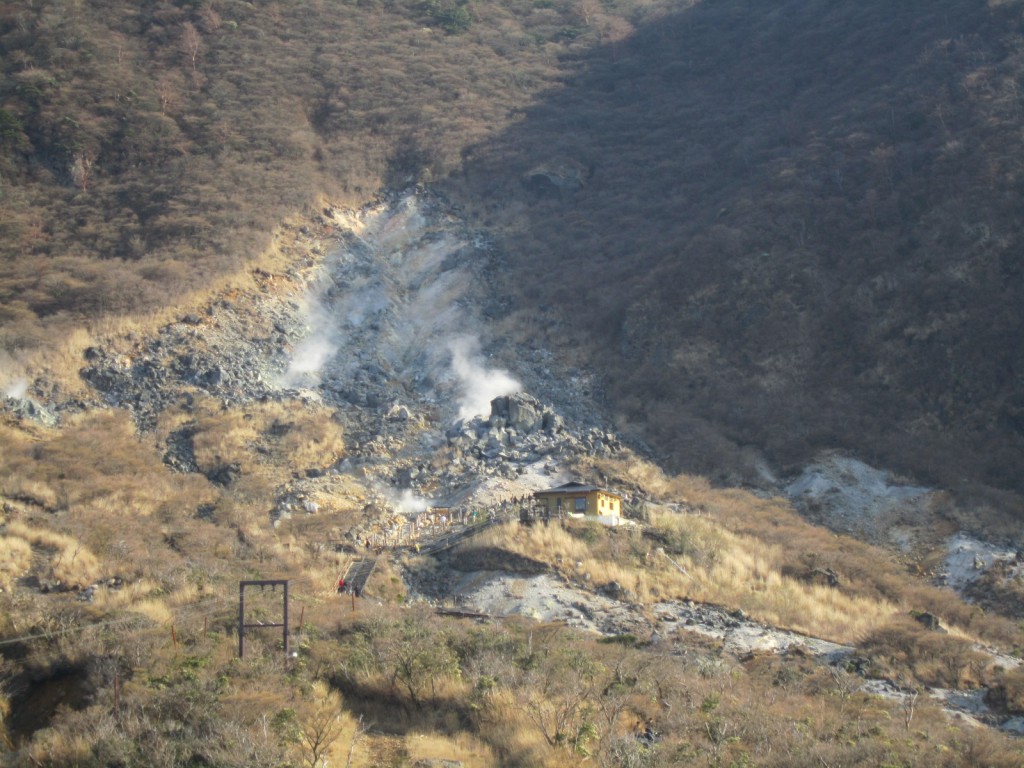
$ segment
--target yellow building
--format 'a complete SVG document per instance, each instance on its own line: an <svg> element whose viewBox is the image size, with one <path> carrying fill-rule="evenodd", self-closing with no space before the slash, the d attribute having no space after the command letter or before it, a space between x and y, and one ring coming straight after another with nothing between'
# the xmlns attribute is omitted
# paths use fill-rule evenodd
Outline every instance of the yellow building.
<svg viewBox="0 0 1024 768"><path fill-rule="evenodd" d="M602 517L619 517L621 513L621 496L616 492L593 485L588 485L577 482L570 482L554 488L535 492L534 497L539 505L545 508L550 516L579 514Z"/></svg>

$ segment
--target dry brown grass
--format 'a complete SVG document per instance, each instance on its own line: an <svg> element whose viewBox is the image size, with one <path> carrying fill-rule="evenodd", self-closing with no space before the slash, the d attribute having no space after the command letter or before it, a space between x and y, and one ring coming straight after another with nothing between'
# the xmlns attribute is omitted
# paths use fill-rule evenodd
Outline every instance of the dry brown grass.
<svg viewBox="0 0 1024 768"><path fill-rule="evenodd" d="M525 714L523 704L514 691L507 689L499 689L489 695L486 705L486 715L481 728L481 732L488 742L505 754L517 756L520 765L552 766L564 765L565 755L553 755L541 734L528 722Z"/></svg>
<svg viewBox="0 0 1024 768"><path fill-rule="evenodd" d="M186 421L194 423L197 430L193 440L196 461L204 472L231 464L238 465L242 475L272 483L282 482L297 468L326 468L343 456L345 447L341 428L327 409L311 409L302 404L282 402L254 403L238 409L224 410L219 403L211 398L200 398L190 412L165 414L160 423L160 432L163 436Z"/></svg>
<svg viewBox="0 0 1024 768"><path fill-rule="evenodd" d="M11 429L8 434L14 438L0 458L0 467L6 478L2 487L4 495L27 494L46 510L61 511L77 508L81 514L99 520L106 518L122 519L126 512L137 518L157 514L174 502L200 504L210 500L214 493L204 479L191 476L172 475L162 463L155 449L140 440L128 414L118 411L102 411L70 417L61 431L43 431L28 438Z"/></svg>
<svg viewBox="0 0 1024 768"><path fill-rule="evenodd" d="M24 575L31 563L32 557L32 548L27 540L14 536L0 536L0 588L10 589L14 581Z"/></svg>
<svg viewBox="0 0 1024 768"><path fill-rule="evenodd" d="M48 510L55 510L58 502L58 495L54 488L46 483L21 476L8 477L0 491L4 496Z"/></svg>
<svg viewBox="0 0 1024 768"><path fill-rule="evenodd" d="M132 604L129 609L133 612L138 613L144 616L155 624L163 626L170 625L173 621L173 614L166 602L162 599L146 599Z"/></svg>
<svg viewBox="0 0 1024 768"><path fill-rule="evenodd" d="M686 475L670 477L635 456L620 459L592 461L591 470L629 488L631 480L642 494L687 512L677 518L679 524L671 524L675 512L659 518L670 530L684 524L683 536L692 540L696 552L715 553L717 547L696 541L702 537L720 538L724 531L738 538L740 556L719 563L716 577L727 581L745 580L752 591L762 591L776 578L769 573L799 576L817 569L831 569L839 575L838 591L851 600L864 600L884 608L867 612L872 626L891 609L903 613L913 610L929 611L941 617L945 624L970 636L980 636L1012 648L1017 642L1017 630L1009 620L971 607L950 590L935 588L887 551L848 536L839 535L805 521L784 498L763 498L739 489L714 489L705 478ZM819 587L808 591L820 593L813 599L830 617L825 623L841 623L830 589ZM768 608L770 615L784 615L764 603L765 598L753 596L747 601ZM863 623L858 612L849 621L851 629ZM807 602L796 597L799 605Z"/></svg>
<svg viewBox="0 0 1024 768"><path fill-rule="evenodd" d="M135 605L143 601L152 600L154 595L160 595L162 588L158 582L143 578L128 583L119 589L101 589L96 591L93 602L97 609L108 612Z"/></svg>
<svg viewBox="0 0 1024 768"><path fill-rule="evenodd" d="M840 642L855 642L899 613L899 607L886 601L846 594L828 587L804 583L782 575L780 550L757 539L734 534L707 518L662 513L654 518L654 527L683 529L691 544L691 552L668 556L686 570L685 575L636 533L599 530L600 540L590 543L559 526L533 526L522 531L515 524L494 529L481 535L480 544L504 547L523 555L544 560L574 580L588 574L591 581L598 585L615 581L633 592L641 602L649 604L659 600L687 598L741 609L760 621ZM633 558L615 557L608 543L622 536L632 536Z"/></svg>
<svg viewBox="0 0 1024 768"><path fill-rule="evenodd" d="M405 738L405 747L413 764L418 760L458 760L467 768L497 768L501 764L490 746L468 733L463 732L452 737L436 733L408 733Z"/></svg>
<svg viewBox="0 0 1024 768"><path fill-rule="evenodd" d="M691 496L698 497L710 491L710 486L704 478L682 475L671 477L654 463L640 459L628 451L623 457L585 457L578 463L578 471L585 476L596 473L606 478L610 485L619 488L630 488L639 490L649 497L684 503L688 503Z"/></svg>
<svg viewBox="0 0 1024 768"><path fill-rule="evenodd" d="M1000 675L997 682L990 690L990 699L994 705L1012 714L1021 714L1024 710L1024 670L1018 669L1006 671Z"/></svg>
<svg viewBox="0 0 1024 768"><path fill-rule="evenodd" d="M0 494L7 498L22 504L28 504L51 510L55 508L57 503L57 494L54 488L41 477L37 459L38 454L47 441L53 439L56 434L52 431L36 427L0 423L0 442L5 448L0 454Z"/></svg>
<svg viewBox="0 0 1024 768"><path fill-rule="evenodd" d="M101 576L120 576L128 583L158 583L166 594L178 592L191 567L184 565L184 551L209 574L225 571L225 558L233 555L237 542L228 526L215 527L194 518L200 505L214 505L228 517L231 504L202 476L171 473L152 445L139 439L127 413L103 412L68 419L62 431L5 429L10 439L0 457L0 472L5 478L0 490L10 503L8 536L22 535L36 547L46 549L48 565L39 578L59 580L70 586L86 586ZM126 591L104 596L102 590L96 597L116 608L136 602Z"/></svg>
<svg viewBox="0 0 1024 768"><path fill-rule="evenodd" d="M898 617L877 629L865 638L863 646L874 666L873 676L895 678L908 675L922 685L950 688L975 688L992 678L991 659L977 651L975 642L958 634L929 631L908 617Z"/></svg>
<svg viewBox="0 0 1024 768"><path fill-rule="evenodd" d="M78 539L49 529L31 527L15 520L7 525L7 537L21 540L27 544L48 552L49 560L47 571L42 576L50 580L56 580L70 587L84 587L95 582L103 572L99 560Z"/></svg>
<svg viewBox="0 0 1024 768"><path fill-rule="evenodd" d="M688 591L692 597L703 601L738 607L769 624L791 628L840 642L855 642L897 613L900 608L888 601L848 594L827 586L805 583L783 575L784 552L778 547L755 538L729 533L708 519L692 517L671 520L675 524L689 527L695 538L720 542L710 557L698 548L693 557L683 555L681 562L689 572L693 586Z"/></svg>

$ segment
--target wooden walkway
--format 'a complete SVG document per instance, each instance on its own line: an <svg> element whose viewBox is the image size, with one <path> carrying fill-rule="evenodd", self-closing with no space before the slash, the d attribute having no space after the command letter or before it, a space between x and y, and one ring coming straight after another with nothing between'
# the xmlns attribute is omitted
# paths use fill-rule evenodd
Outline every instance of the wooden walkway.
<svg viewBox="0 0 1024 768"><path fill-rule="evenodd" d="M507 511L494 511L487 514L483 521L459 527L441 536L421 539L419 550L419 554L435 555L445 551L487 529L492 525L516 519L515 515Z"/></svg>

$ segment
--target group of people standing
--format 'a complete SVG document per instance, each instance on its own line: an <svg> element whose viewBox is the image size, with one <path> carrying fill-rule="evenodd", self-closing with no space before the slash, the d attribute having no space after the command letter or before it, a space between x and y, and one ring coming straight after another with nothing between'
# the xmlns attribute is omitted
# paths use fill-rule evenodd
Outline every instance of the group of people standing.
<svg viewBox="0 0 1024 768"><path fill-rule="evenodd" d="M338 594L343 594L351 590L352 594L356 597L360 597L360 587L353 585L349 586L343 576L338 579L337 590Z"/></svg>

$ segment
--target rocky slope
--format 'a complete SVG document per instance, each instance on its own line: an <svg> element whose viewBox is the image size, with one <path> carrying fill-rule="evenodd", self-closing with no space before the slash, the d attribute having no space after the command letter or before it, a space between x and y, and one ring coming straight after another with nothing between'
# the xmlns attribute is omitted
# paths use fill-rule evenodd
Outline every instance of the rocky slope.
<svg viewBox="0 0 1024 768"><path fill-rule="evenodd" d="M526 393L522 384L483 351L502 347L485 319L502 300L493 272L495 254L483 236L466 228L456 209L440 197L416 192L387 198L358 211L324 210L298 237L305 254L285 274L256 273L253 290L228 292L199 311L186 312L151 336L128 335L86 349L80 375L89 386L86 395L68 396L42 377L5 400L5 409L19 417L53 424L74 413L97 408L127 409L141 433L153 433L162 415L174 408L188 412L196 398L211 397L228 409L262 401L299 402L326 408L345 431L347 447L345 462L326 473L314 467L297 467L301 476L279 491L275 519L290 513L340 474L360 476L371 499L383 509L464 495L487 477L517 478L534 465L550 464L551 471L573 456L616 451L621 442L602 425L599 410L580 391L577 379L563 381L547 367L549 358L539 349L527 357L504 357L544 400ZM187 423L163 437L164 461L176 471L200 472L193 451L194 428ZM229 463L203 471L213 483L228 486L238 471Z"/></svg>

